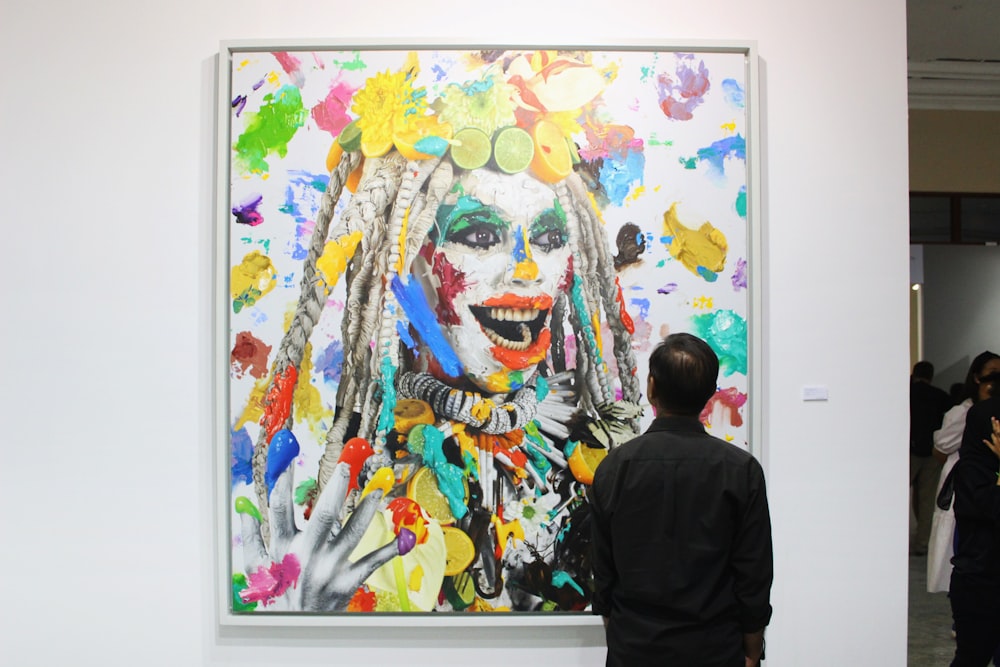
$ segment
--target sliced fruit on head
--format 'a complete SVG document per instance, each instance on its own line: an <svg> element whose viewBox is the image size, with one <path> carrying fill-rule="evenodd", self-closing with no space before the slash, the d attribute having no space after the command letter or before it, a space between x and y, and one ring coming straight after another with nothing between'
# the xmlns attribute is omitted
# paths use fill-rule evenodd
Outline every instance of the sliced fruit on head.
<svg viewBox="0 0 1000 667"><path fill-rule="evenodd" d="M469 170L477 169L486 165L490 159L492 152L492 143L490 137L480 129L473 127L467 127L455 133L450 150L451 157L456 166L462 169Z"/></svg>
<svg viewBox="0 0 1000 667"><path fill-rule="evenodd" d="M568 458L568 464L571 472L578 481L584 484L589 485L593 483L595 472L600 464L608 454L608 450L603 448L593 448L584 443L578 443Z"/></svg>
<svg viewBox="0 0 1000 667"><path fill-rule="evenodd" d="M447 497L440 490L436 476L430 468L424 467L415 473L411 478L407 486L407 497L417 502L428 515L443 525L454 524L455 517L451 510ZM466 488L466 499L469 493Z"/></svg>
<svg viewBox="0 0 1000 667"><path fill-rule="evenodd" d="M345 152L351 152L360 149L361 145L362 133L357 120L346 125L338 137L338 143Z"/></svg>
<svg viewBox="0 0 1000 667"><path fill-rule="evenodd" d="M530 134L524 129L514 126L510 126L498 130L493 140L493 159L498 169L509 174L519 173L529 167L534 156L535 148L534 142Z"/></svg>
<svg viewBox="0 0 1000 667"><path fill-rule="evenodd" d="M326 159L326 164L327 172L331 172L336 168L340 161L344 152L338 140L334 140L331 146Z"/></svg>
<svg viewBox="0 0 1000 667"><path fill-rule="evenodd" d="M542 119L533 126L531 132L535 147L531 167L535 176L544 182L555 183L564 179L572 172L572 157L564 134L559 126L551 121Z"/></svg>
<svg viewBox="0 0 1000 667"><path fill-rule="evenodd" d="M360 183L363 172L364 163L364 159L359 161L358 165L348 176L346 180L345 185L349 192L355 193Z"/></svg>
<svg viewBox="0 0 1000 667"><path fill-rule="evenodd" d="M458 528L447 527L442 528L446 550L446 559L444 572L445 576L454 576L463 572L473 561L476 555L474 543L464 531Z"/></svg>
<svg viewBox="0 0 1000 667"><path fill-rule="evenodd" d="M393 147L393 142L391 137L387 136L379 138L368 138L363 134L361 140L360 146L363 156L367 158L372 158L381 157L387 154Z"/></svg>
<svg viewBox="0 0 1000 667"><path fill-rule="evenodd" d="M435 116L427 116L414 121L405 129L394 132L393 141L397 149L408 160L426 159L434 156L443 154L443 148L447 148L447 143L452 137L453 132L451 124L439 122ZM419 148L425 148L431 152L419 150ZM439 142L442 147L437 147Z"/></svg>

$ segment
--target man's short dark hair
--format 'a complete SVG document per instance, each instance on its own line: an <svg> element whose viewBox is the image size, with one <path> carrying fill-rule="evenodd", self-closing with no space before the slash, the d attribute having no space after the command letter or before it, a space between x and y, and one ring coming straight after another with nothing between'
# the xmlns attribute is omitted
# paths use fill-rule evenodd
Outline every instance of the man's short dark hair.
<svg viewBox="0 0 1000 667"><path fill-rule="evenodd" d="M934 375L934 367L932 363L928 361L918 361L913 368L912 374L914 379L921 379L931 381Z"/></svg>
<svg viewBox="0 0 1000 667"><path fill-rule="evenodd" d="M673 414L686 415L698 415L716 391L719 368L718 358L710 346L700 338L686 333L668 335L651 353L649 361L650 375L653 379L656 403L662 409Z"/></svg>

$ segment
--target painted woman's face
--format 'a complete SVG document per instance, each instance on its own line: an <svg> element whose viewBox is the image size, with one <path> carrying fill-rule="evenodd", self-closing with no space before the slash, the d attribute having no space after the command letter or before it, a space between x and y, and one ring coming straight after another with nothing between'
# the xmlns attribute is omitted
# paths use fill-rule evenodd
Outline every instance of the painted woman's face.
<svg viewBox="0 0 1000 667"><path fill-rule="evenodd" d="M573 271L565 214L551 188L525 173L510 175L484 170L464 174L439 209L436 224L413 267L415 277L425 285L428 299L444 335L464 367L465 377L486 393L503 393L520 388L531 378L538 362L545 358L551 342L549 327L552 306L558 292L567 290ZM447 381L440 369L430 362L429 370Z"/></svg>

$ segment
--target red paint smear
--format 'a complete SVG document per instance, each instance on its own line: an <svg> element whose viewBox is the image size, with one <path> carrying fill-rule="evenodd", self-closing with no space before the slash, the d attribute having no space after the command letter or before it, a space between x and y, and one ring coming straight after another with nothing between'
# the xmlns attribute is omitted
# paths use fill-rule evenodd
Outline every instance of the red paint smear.
<svg viewBox="0 0 1000 667"><path fill-rule="evenodd" d="M265 344L249 332L241 332L237 334L236 341L231 352L231 368L235 378L242 378L247 371L253 377L259 379L267 373L267 360L272 347Z"/></svg>
<svg viewBox="0 0 1000 667"><path fill-rule="evenodd" d="M522 370L544 359L549 349L551 340L550 329L546 328L541 331L537 340L524 351L516 351L494 345L491 349L492 356L504 366L513 370Z"/></svg>
<svg viewBox="0 0 1000 667"><path fill-rule="evenodd" d="M297 370L295 366L288 366L282 374L276 376L264 399L264 414L261 420L261 424L264 428L267 435L267 443L269 444L274 434L283 428L291 413L293 393L297 380Z"/></svg>
<svg viewBox="0 0 1000 667"><path fill-rule="evenodd" d="M551 309L553 301L552 297L544 294L531 297L527 297L509 293L489 298L480 305L484 307L548 310Z"/></svg>
<svg viewBox="0 0 1000 667"><path fill-rule="evenodd" d="M290 75L293 79L297 78L296 74L299 74L301 63L296 57L286 52L273 52L274 56L282 67L285 72Z"/></svg>
<svg viewBox="0 0 1000 667"><path fill-rule="evenodd" d="M362 467L367 459L373 454L373 450L365 438L355 437L350 439L346 442L337 463L344 462L348 463L350 470L350 476L348 492L359 488L357 480Z"/></svg>
<svg viewBox="0 0 1000 667"><path fill-rule="evenodd" d="M391 512L395 535L398 535L401 528L406 528L413 532L417 539L417 544L423 544L428 540L429 534L426 528L426 521L423 516L421 506L409 498L402 497L393 499L386 508Z"/></svg>
<svg viewBox="0 0 1000 667"><path fill-rule="evenodd" d="M447 259L443 253L437 253L433 260L432 270L433 274L438 280L439 285L437 289L438 301L436 308L436 315L439 322L449 325L460 325L461 321L453 306L456 295L466 290L467 286L464 273L459 270L451 263Z"/></svg>
<svg viewBox="0 0 1000 667"><path fill-rule="evenodd" d="M616 299L620 309L620 317L623 324L630 335L635 333L635 328L634 323L631 317L628 313L625 306L623 294L619 279L617 276L615 280L617 290Z"/></svg>
<svg viewBox="0 0 1000 667"><path fill-rule="evenodd" d="M361 586L354 594L348 604L347 612L371 612L375 611L377 601L377 597L374 591L369 591L366 586Z"/></svg>
<svg viewBox="0 0 1000 667"><path fill-rule="evenodd" d="M724 407L730 411L730 421L733 427L737 427L742 426L743 422L742 416L739 410L747 401L747 395L738 391L735 387L730 387L716 392L706 405L700 416L700 420L704 422L710 417L716 404L721 403Z"/></svg>
<svg viewBox="0 0 1000 667"><path fill-rule="evenodd" d="M339 136L344 127L352 121L348 112L353 95L356 89L352 88L347 84L341 82L333 86L324 100L316 104L311 110L312 117L320 129L327 131L334 137Z"/></svg>
<svg viewBox="0 0 1000 667"><path fill-rule="evenodd" d="M294 554L288 553L280 563L273 563L268 567L261 566L255 573L248 574L248 587L239 593L240 597L244 603L259 602L266 607L290 588L296 586L301 570L300 563Z"/></svg>

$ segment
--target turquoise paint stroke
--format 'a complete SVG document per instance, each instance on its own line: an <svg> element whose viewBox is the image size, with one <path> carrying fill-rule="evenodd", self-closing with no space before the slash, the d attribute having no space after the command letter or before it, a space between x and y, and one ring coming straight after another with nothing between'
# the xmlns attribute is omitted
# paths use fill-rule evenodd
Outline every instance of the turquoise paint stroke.
<svg viewBox="0 0 1000 667"><path fill-rule="evenodd" d="M696 315L690 319L695 328L692 332L707 342L719 358L720 370L725 377L737 373L747 374L747 327L746 320L732 310L719 310L708 313Z"/></svg>

